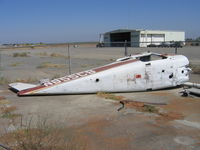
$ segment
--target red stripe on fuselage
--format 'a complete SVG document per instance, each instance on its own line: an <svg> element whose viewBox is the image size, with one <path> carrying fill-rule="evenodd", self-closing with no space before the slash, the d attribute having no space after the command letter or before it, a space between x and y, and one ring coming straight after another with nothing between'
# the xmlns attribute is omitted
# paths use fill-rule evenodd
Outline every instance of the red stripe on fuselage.
<svg viewBox="0 0 200 150"><path fill-rule="evenodd" d="M139 60L133 59L135 60L129 60L117 63L116 63L109 65L97 68L93 69L94 71L99 72L103 71L116 67L127 64L138 61Z"/></svg>
<svg viewBox="0 0 200 150"><path fill-rule="evenodd" d="M19 95L23 95L27 93L28 92L29 92L41 89L45 88L45 86L43 85L38 86L33 88L26 89L18 92L17 94Z"/></svg>

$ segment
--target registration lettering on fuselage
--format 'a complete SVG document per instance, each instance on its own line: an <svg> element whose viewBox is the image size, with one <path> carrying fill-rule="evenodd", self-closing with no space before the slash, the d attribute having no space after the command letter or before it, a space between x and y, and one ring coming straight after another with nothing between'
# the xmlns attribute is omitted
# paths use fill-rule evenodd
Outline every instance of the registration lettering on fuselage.
<svg viewBox="0 0 200 150"><path fill-rule="evenodd" d="M73 80L78 79L82 77L83 77L96 73L96 71L92 70L87 70L89 71L85 71L77 73L67 76L66 76L52 80L43 84L43 85L47 87L47 86L51 86L57 84L64 83L62 82L67 82Z"/></svg>

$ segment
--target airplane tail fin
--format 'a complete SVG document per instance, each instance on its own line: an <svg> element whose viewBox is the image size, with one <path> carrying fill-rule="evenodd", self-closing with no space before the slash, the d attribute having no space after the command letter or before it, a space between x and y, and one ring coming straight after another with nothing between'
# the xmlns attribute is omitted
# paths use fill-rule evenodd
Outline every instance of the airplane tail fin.
<svg viewBox="0 0 200 150"><path fill-rule="evenodd" d="M36 87L38 85L24 83L16 82L18 83L13 83L9 84L9 86L12 90L17 92L27 89Z"/></svg>

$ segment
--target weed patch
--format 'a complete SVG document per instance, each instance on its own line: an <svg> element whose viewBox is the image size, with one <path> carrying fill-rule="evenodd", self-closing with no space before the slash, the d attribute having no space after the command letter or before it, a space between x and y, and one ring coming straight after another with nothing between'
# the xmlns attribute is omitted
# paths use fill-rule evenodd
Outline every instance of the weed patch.
<svg viewBox="0 0 200 150"><path fill-rule="evenodd" d="M20 127L16 130L3 135L4 136L0 137L0 142L1 140L3 145L4 144L11 149L22 150L87 150L85 141L73 136L73 130L70 130L70 128L63 128L55 127L48 125L46 120L40 120L35 124L37 125L33 125L33 123L31 120L27 122L27 124L22 127Z"/></svg>
<svg viewBox="0 0 200 150"><path fill-rule="evenodd" d="M21 64L19 63L14 63L9 65L12 67L15 67Z"/></svg>
<svg viewBox="0 0 200 150"><path fill-rule="evenodd" d="M67 56L57 53L51 53L51 55L49 56L54 57L65 57Z"/></svg>
<svg viewBox="0 0 200 150"><path fill-rule="evenodd" d="M28 57L28 53L24 52L20 53L13 53L13 57Z"/></svg>
<svg viewBox="0 0 200 150"><path fill-rule="evenodd" d="M0 77L0 85L7 84L9 83L9 80L8 79L4 77Z"/></svg>
<svg viewBox="0 0 200 150"><path fill-rule="evenodd" d="M5 102L3 106L0 106L0 108L1 112L0 110L1 114L0 112L2 118L14 119L15 118L20 116L22 115L14 113L12 112L16 111L16 107L14 106L7 106Z"/></svg>
<svg viewBox="0 0 200 150"><path fill-rule="evenodd" d="M126 97L120 96L116 96L116 95L104 92L98 92L97 95L98 96L106 99L117 100L119 101L124 99Z"/></svg>
<svg viewBox="0 0 200 150"><path fill-rule="evenodd" d="M25 79L17 79L14 81L12 82L19 82L28 83L32 83L37 81L37 79L33 78L29 77L31 78Z"/></svg>
<svg viewBox="0 0 200 150"><path fill-rule="evenodd" d="M48 56L48 53L46 52L39 52L41 53L37 53L37 55L42 56Z"/></svg>
<svg viewBox="0 0 200 150"><path fill-rule="evenodd" d="M144 108L143 106L142 111L152 113L158 113L159 111L155 106L149 105L144 105Z"/></svg>
<svg viewBox="0 0 200 150"><path fill-rule="evenodd" d="M39 68L63 68L66 66L63 64L54 64L46 62L44 63L43 63L36 67Z"/></svg>
<svg viewBox="0 0 200 150"><path fill-rule="evenodd" d="M200 74L200 65L190 64L189 67L191 68L193 73L196 74Z"/></svg>

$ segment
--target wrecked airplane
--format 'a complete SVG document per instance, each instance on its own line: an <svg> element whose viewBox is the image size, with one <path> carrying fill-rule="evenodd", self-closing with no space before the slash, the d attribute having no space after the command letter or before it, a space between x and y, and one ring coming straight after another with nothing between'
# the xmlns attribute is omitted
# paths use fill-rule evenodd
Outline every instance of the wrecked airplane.
<svg viewBox="0 0 200 150"><path fill-rule="evenodd" d="M189 62L185 56L181 55L171 55L163 54L165 55L149 52L133 55L118 59L114 62L110 64L89 70L77 73L59 78L46 82L41 83L38 85L29 84L25 83L13 83L9 84L10 88L16 91L19 96L32 95L38 95L61 94L81 94L85 93L108 92L124 92L143 91L163 89L165 88L174 87L182 84L189 80L189 76L190 68L188 68Z"/></svg>

